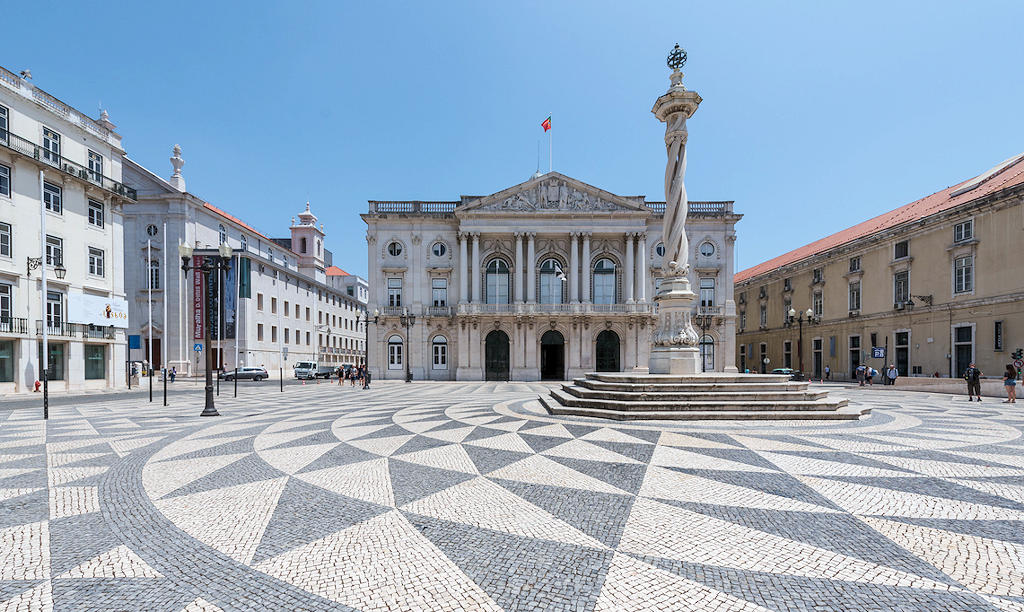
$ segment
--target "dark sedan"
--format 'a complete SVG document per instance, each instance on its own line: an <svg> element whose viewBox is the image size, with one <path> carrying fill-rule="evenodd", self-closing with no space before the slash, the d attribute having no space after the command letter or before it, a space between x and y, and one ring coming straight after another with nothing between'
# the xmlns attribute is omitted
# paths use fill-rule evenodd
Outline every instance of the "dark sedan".
<svg viewBox="0 0 1024 612"><path fill-rule="evenodd" d="M786 375L790 376L790 380L799 381L803 381L803 375L799 370L795 370L791 368L777 368L772 370L772 374L782 375Z"/></svg>

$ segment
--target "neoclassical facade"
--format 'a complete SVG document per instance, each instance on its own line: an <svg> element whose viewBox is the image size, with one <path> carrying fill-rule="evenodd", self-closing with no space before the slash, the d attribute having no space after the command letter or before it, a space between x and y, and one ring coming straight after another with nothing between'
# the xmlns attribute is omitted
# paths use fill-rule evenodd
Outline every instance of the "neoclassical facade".
<svg viewBox="0 0 1024 612"><path fill-rule="evenodd" d="M644 371L649 363L649 335L654 321L653 296L658 287L664 249L661 239L664 202L646 202L643 196L618 196L554 171L487 196L463 196L458 202L371 201L366 214L370 289L369 311L379 313L376 325L370 324L369 364L375 377L425 379L448 380L564 380L592 371ZM687 232L692 249L690 279L699 297L703 360L706 370L734 370L735 313L732 272L736 221L731 202L691 202Z"/></svg>

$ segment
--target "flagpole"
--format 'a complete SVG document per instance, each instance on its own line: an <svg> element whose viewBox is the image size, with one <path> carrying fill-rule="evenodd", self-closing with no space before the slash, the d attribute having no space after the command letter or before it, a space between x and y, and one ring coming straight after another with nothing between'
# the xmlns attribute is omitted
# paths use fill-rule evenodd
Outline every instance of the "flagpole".
<svg viewBox="0 0 1024 612"><path fill-rule="evenodd" d="M553 169L553 163L552 158L553 146L552 141L553 143L553 127L548 129L549 135L549 174ZM550 120L550 114L549 117Z"/></svg>

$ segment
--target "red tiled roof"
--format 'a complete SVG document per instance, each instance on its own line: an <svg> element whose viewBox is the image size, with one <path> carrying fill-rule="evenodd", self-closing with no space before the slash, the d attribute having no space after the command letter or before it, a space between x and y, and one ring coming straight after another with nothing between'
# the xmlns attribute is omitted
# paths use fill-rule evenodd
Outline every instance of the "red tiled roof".
<svg viewBox="0 0 1024 612"><path fill-rule="evenodd" d="M204 201L203 204L206 209L252 232L266 240L273 242L273 240L240 219L216 207L209 203ZM289 251L294 252L289 249Z"/></svg>
<svg viewBox="0 0 1024 612"><path fill-rule="evenodd" d="M920 219L981 198L1002 190L1024 183L1024 154L1015 157L987 172L856 225L734 274L734 282L741 282L790 264L798 262L868 235ZM979 184L970 189L961 189L974 181Z"/></svg>
<svg viewBox="0 0 1024 612"><path fill-rule="evenodd" d="M336 266L331 266L326 269L326 275L331 276L349 276L350 274Z"/></svg>

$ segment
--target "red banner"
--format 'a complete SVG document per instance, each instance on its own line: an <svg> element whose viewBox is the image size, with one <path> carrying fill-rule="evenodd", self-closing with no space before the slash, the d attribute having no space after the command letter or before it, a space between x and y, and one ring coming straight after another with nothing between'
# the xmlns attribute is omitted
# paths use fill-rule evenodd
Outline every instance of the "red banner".
<svg viewBox="0 0 1024 612"><path fill-rule="evenodd" d="M194 340L204 340L204 323L205 319L204 315L203 282L203 277L202 273L199 269L203 262L203 257L198 255L193 257L193 306Z"/></svg>

